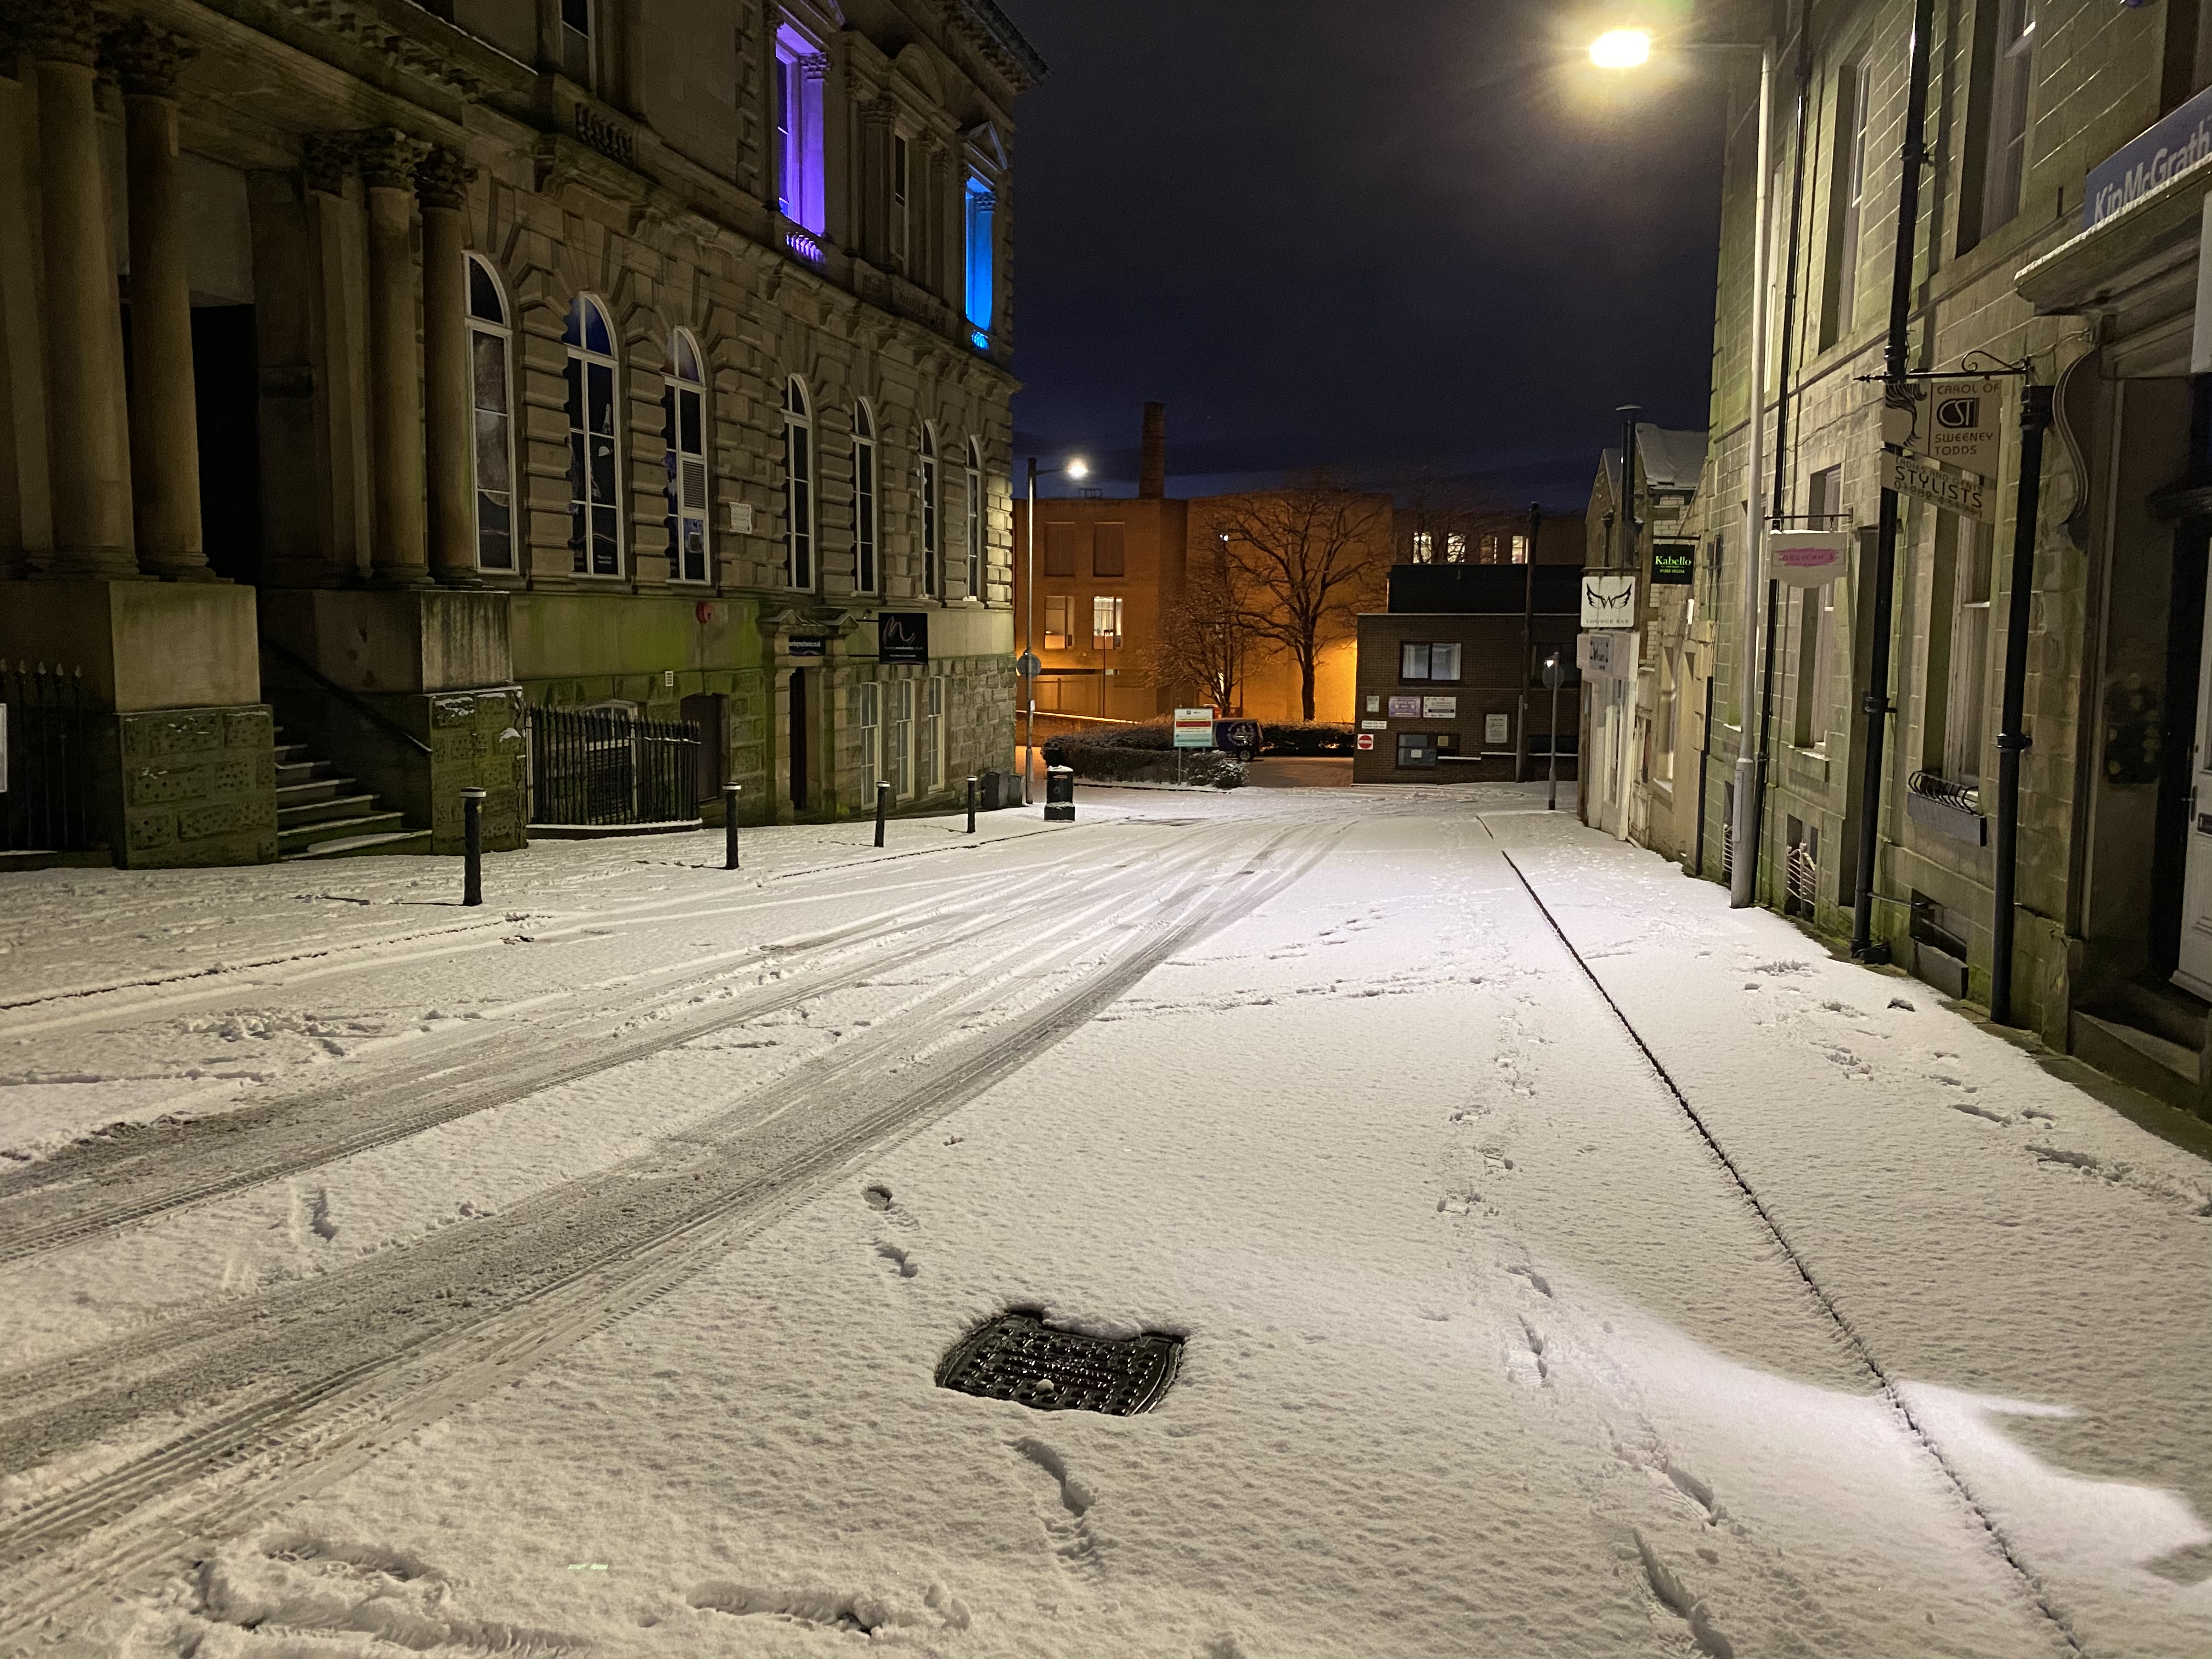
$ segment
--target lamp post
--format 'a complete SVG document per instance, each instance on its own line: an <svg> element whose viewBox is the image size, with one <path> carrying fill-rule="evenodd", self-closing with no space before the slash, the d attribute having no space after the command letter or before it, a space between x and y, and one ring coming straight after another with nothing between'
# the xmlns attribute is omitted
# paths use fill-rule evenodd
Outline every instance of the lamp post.
<svg viewBox="0 0 2212 1659"><path fill-rule="evenodd" d="M1041 468L1034 454L1028 459L1026 472L1026 532L1024 641L1024 663L1033 667L1041 662L1035 653L1034 616L1036 599L1036 553L1035 514L1036 481L1039 476L1063 472L1079 481L1088 475L1087 463L1077 457L1059 466ZM1024 807L1031 804L1036 678L1034 671L1026 676L1024 747L1022 781L1022 801Z"/></svg>
<svg viewBox="0 0 2212 1659"><path fill-rule="evenodd" d="M1757 860L1746 854L1757 831L1758 766L1753 736L1758 712L1759 599L1768 514L1760 498L1765 447L1763 400L1768 343L1766 293L1773 205L1771 194L1772 83L1777 54L1776 41L1771 35L1759 42L1699 42L1677 50L1758 52L1760 64L1756 143L1755 216L1752 289L1752 334L1743 600L1743 641L1739 674L1741 710L1732 830L1735 854L1732 864L1730 906L1740 908L1755 902L1753 878ZM1601 37L1591 47L1592 60L1601 68L1627 70L1648 62L1652 41L1648 32L1620 28Z"/></svg>

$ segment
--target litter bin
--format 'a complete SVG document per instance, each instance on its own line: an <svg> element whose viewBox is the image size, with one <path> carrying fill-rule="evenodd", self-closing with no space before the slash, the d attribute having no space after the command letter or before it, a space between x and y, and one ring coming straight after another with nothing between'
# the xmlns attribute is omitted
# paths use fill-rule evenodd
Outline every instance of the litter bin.
<svg viewBox="0 0 2212 1659"><path fill-rule="evenodd" d="M1074 792L1075 775L1073 769L1066 766L1052 766L1048 769L1046 804L1043 817L1047 821L1072 822L1075 818Z"/></svg>

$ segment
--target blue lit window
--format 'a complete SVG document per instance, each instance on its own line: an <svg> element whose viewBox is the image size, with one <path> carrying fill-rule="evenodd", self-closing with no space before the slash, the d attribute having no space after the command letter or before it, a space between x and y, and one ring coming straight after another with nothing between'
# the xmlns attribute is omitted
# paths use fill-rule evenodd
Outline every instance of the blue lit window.
<svg viewBox="0 0 2212 1659"><path fill-rule="evenodd" d="M826 210L823 94L829 59L817 46L787 23L779 28L776 38L774 86L778 207L786 218L817 236L826 231Z"/></svg>
<svg viewBox="0 0 2212 1659"><path fill-rule="evenodd" d="M979 349L988 347L994 317L995 294L995 219L996 197L982 177L970 174L965 191L966 319L973 327L973 341Z"/></svg>

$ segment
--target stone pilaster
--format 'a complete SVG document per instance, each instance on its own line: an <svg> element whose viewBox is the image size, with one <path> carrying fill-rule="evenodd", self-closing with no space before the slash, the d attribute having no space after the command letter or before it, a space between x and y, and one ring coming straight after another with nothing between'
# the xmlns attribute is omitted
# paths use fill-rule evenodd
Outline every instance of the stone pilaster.
<svg viewBox="0 0 2212 1659"><path fill-rule="evenodd" d="M374 536L370 483L369 398L367 360L368 323L363 279L366 261L364 216L347 190L356 163L357 136L350 132L308 135L301 148L301 176L310 254L308 356L313 368L315 436L321 489L319 539L321 568L307 578L308 585L338 587L354 585L364 578Z"/></svg>
<svg viewBox="0 0 2212 1659"><path fill-rule="evenodd" d="M131 477L139 565L146 573L173 579L211 580L203 543L189 277L179 168L177 79L197 50L173 34L135 20L111 40L108 56L121 81L126 118L133 383L130 405Z"/></svg>
<svg viewBox="0 0 2212 1659"><path fill-rule="evenodd" d="M22 16L27 44L37 63L40 157L40 209L46 285L44 313L54 547L51 571L64 576L134 576L138 573L134 545L127 416L118 292L110 245L94 93L103 20L84 0L46 0Z"/></svg>
<svg viewBox="0 0 2212 1659"><path fill-rule="evenodd" d="M383 586L415 586L428 584L421 371L417 349L417 297L412 239L416 168L428 155L429 145L396 130L386 129L362 134L356 154L368 199L371 451L376 525L371 552L372 580Z"/></svg>
<svg viewBox="0 0 2212 1659"><path fill-rule="evenodd" d="M473 502L473 387L467 312L465 192L474 173L453 151L441 147L431 152L416 173L423 223L425 430L428 453L428 558L432 576L443 586L477 586Z"/></svg>

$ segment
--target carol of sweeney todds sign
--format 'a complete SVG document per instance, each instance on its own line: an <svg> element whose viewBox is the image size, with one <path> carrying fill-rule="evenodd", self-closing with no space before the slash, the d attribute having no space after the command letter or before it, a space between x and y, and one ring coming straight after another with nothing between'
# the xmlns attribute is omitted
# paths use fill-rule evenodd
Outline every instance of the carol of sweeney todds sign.
<svg viewBox="0 0 2212 1659"><path fill-rule="evenodd" d="M2084 185L2083 228L2089 229L2212 155L2212 88L2208 88L2180 106L2090 172Z"/></svg>

